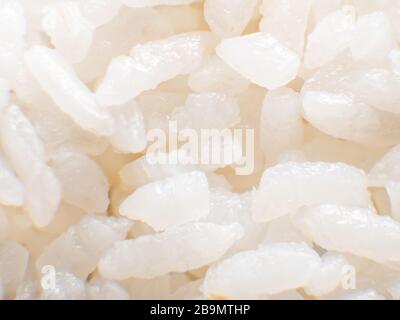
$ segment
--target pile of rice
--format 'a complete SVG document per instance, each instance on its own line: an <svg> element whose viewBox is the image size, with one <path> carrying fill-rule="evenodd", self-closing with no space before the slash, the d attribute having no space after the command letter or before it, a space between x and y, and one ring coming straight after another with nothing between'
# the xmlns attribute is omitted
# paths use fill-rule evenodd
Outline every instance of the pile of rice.
<svg viewBox="0 0 400 320"><path fill-rule="evenodd" d="M400 299L400 47L400 0L4 0L0 0L0 299ZM210 166L150 163L148 133L157 129L167 133L172 119L185 129L254 129L254 169L250 175L238 175L233 162Z"/></svg>

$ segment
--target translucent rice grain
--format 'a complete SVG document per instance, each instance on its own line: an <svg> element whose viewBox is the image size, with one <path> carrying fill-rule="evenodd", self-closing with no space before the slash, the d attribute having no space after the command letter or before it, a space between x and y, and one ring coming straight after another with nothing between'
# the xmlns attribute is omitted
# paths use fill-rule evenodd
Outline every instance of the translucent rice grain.
<svg viewBox="0 0 400 320"><path fill-rule="evenodd" d="M214 33L220 37L228 37L239 36L243 32L253 16L256 7L258 3L258 0L205 0L204 7L204 17L213 33Z"/></svg>
<svg viewBox="0 0 400 320"><path fill-rule="evenodd" d="M202 287L202 291L207 297L211 298L222 297L226 299L241 298L252 298L266 294L276 294L288 290L302 287L308 283L314 273L319 267L321 263L320 258L316 252L306 245L301 243L278 243L276 244L264 245L254 250L241 252L222 261L211 267L206 274Z"/></svg>
<svg viewBox="0 0 400 320"><path fill-rule="evenodd" d="M239 223L244 225L248 222L251 222L248 215L247 200L246 194L240 194L232 192L220 187L212 188L210 194L210 213L206 220L210 222L221 224L228 223Z"/></svg>
<svg viewBox="0 0 400 320"><path fill-rule="evenodd" d="M23 48L25 44L24 37L27 29L24 9L18 1L12 0L5 0L0 3L0 77L5 78L9 81L13 82L20 63L20 60L23 52Z"/></svg>
<svg viewBox="0 0 400 320"><path fill-rule="evenodd" d="M385 153L386 149L385 147L377 147L369 146L353 142L335 138L327 135L321 134L318 132L311 140L303 145L301 150L308 161L341 162L351 165L368 172L377 160Z"/></svg>
<svg viewBox="0 0 400 320"><path fill-rule="evenodd" d="M189 94L184 107L179 107L174 110L171 116L171 121L176 121L178 128L182 130L190 128L199 131L202 129L220 129L229 128L239 123L240 121L240 111L238 103L235 97L220 93L205 93L201 94Z"/></svg>
<svg viewBox="0 0 400 320"><path fill-rule="evenodd" d="M117 282L100 279L98 279L89 284L87 290L88 298L92 300L129 300L129 292L124 288Z"/></svg>
<svg viewBox="0 0 400 320"><path fill-rule="evenodd" d="M254 192L253 199L253 219L256 221L269 221L295 211L303 206L316 205L326 203L335 203L345 205L369 206L369 194L367 190L367 181L365 173L361 170L342 163L334 163L312 162L296 163L290 162L277 165L268 169L263 174L258 189Z"/></svg>
<svg viewBox="0 0 400 320"><path fill-rule="evenodd" d="M79 224L70 228L47 246L36 262L38 270L47 265L51 265L55 267L57 271L64 272L68 272L84 279L95 270L98 261L107 249L111 247L114 242L125 239L127 233L131 226L131 222L126 219L111 217L97 217L94 215L86 215Z"/></svg>
<svg viewBox="0 0 400 320"><path fill-rule="evenodd" d="M15 300L36 300L40 298L40 290L39 286L38 281L28 279L28 280L23 281L17 291Z"/></svg>
<svg viewBox="0 0 400 320"><path fill-rule="evenodd" d="M40 299L45 300L80 300L84 299L86 295L85 288L85 283L81 279L70 273L66 272L55 272L55 287L47 286L43 289Z"/></svg>
<svg viewBox="0 0 400 320"><path fill-rule="evenodd" d="M1 19L0 30L0 35L3 39L7 37L9 39L14 39L25 35L26 31L26 22L24 14L24 9L19 1L11 0L3 0L0 7L0 15Z"/></svg>
<svg viewBox="0 0 400 320"><path fill-rule="evenodd" d="M389 182L393 181L394 182L400 182L400 145L391 148L380 160L378 160L370 171L369 176L369 181L371 185L376 186L385 186Z"/></svg>
<svg viewBox="0 0 400 320"><path fill-rule="evenodd" d="M5 210L1 209L0 210L0 241L1 241L5 240L9 233L9 223L7 215Z"/></svg>
<svg viewBox="0 0 400 320"><path fill-rule="evenodd" d="M0 111L2 110L9 105L10 101L10 89L8 84L6 80L1 78L0 79Z"/></svg>
<svg viewBox="0 0 400 320"><path fill-rule="evenodd" d="M184 272L202 267L219 259L242 235L242 227L238 224L218 225L210 223L195 223L171 229L159 234L143 236L135 239L118 242L105 254L99 263L99 271L102 276L108 279L120 280L132 277L147 279L151 279L172 272Z"/></svg>
<svg viewBox="0 0 400 320"><path fill-rule="evenodd" d="M371 210L366 208L341 206L335 205L322 205L320 206L302 209L293 218L296 225L304 234L320 246L328 250L351 253L363 257L382 263L391 263L400 261L400 223L387 216L380 216Z"/></svg>
<svg viewBox="0 0 400 320"><path fill-rule="evenodd" d="M302 89L304 118L320 131L337 138L354 141L368 145L379 146L392 146L400 142L400 128L397 124L400 119L398 115L377 110L359 99L353 92L347 90L348 82L354 81L351 76L343 74L343 66L334 67L326 72L321 72L314 78L309 80ZM340 75L340 82L336 79L336 86L333 82L333 71ZM323 82L328 78L331 83L327 84Z"/></svg>
<svg viewBox="0 0 400 320"><path fill-rule="evenodd" d="M304 288L307 294L316 297L320 297L325 295L333 291L341 284L345 274L345 268L348 263L346 259L343 255L337 253L329 252L321 256L322 263L318 269L316 270L311 279L308 283Z"/></svg>
<svg viewBox="0 0 400 320"><path fill-rule="evenodd" d="M267 159L273 162L277 160L281 154L287 151L297 149L302 145L304 133L303 124L301 113L301 107L300 100L297 93L290 89L286 88L282 88L274 91L269 92L263 102L260 124L261 146Z"/></svg>
<svg viewBox="0 0 400 320"><path fill-rule="evenodd" d="M372 289L368 289L364 290L360 290L349 294L347 294L341 297L342 300L386 300L386 299L383 295L379 294L376 290Z"/></svg>
<svg viewBox="0 0 400 320"><path fill-rule="evenodd" d="M290 215L285 216L281 217L267 223L264 231L262 234L262 244L268 244L284 242L303 242L312 247L312 242L303 234L295 226L292 222Z"/></svg>
<svg viewBox="0 0 400 320"><path fill-rule="evenodd" d="M46 233L57 236L67 231L71 227L79 223L82 219L86 212L78 208L63 201L60 206L54 219L50 224L41 230Z"/></svg>
<svg viewBox="0 0 400 320"><path fill-rule="evenodd" d="M136 189L148 183L185 173L196 170L196 166L191 164L184 165L182 164L175 164L170 162L165 164L159 163L155 164L148 160L151 159L151 154L147 154L123 166L119 172L119 175L124 185ZM167 160L170 157L175 159L179 156L179 151L172 151L168 153L163 154Z"/></svg>
<svg viewBox="0 0 400 320"><path fill-rule="evenodd" d="M96 81L104 75L110 62L114 57L127 54L132 46L141 43L164 38L172 35L174 31L165 16L164 16L154 9L150 8L143 8L132 10L120 10L119 14L109 23L97 29L94 34L93 42L88 54L84 60L75 66L80 79L86 83ZM84 3L91 2L86 0L80 0ZM114 0L108 0L114 3ZM135 24L134 28L130 27Z"/></svg>
<svg viewBox="0 0 400 320"><path fill-rule="evenodd" d="M249 85L249 81L241 76L227 65L217 56L213 56L201 67L189 76L188 84L192 90L199 93L216 92L222 92L230 94L234 94L241 93L247 89Z"/></svg>
<svg viewBox="0 0 400 320"><path fill-rule="evenodd" d="M290 48L302 56L304 47L304 41L311 5L313 1L309 0L299 0L295 1L285 0L264 0L260 10L263 17L260 23L260 31L268 32L289 48Z"/></svg>
<svg viewBox="0 0 400 320"><path fill-rule="evenodd" d="M101 26L111 21L115 17L122 6L121 0L80 0L79 2L82 14L88 21L92 26L96 28Z"/></svg>
<svg viewBox="0 0 400 320"><path fill-rule="evenodd" d="M114 128L113 118L105 111L101 109L97 104L94 96L90 91L77 77L73 70L56 51L42 46L35 46L25 53L25 57L26 63L43 90L47 92L59 108L67 114L79 125L83 128L101 136L106 135L112 135Z"/></svg>
<svg viewBox="0 0 400 320"><path fill-rule="evenodd" d="M125 200L120 207L120 213L125 216L131 219L140 220L148 224L158 231L177 226L206 217L209 213L209 201L210 193L207 179L204 173L197 171L185 173L162 180L150 183L141 187Z"/></svg>
<svg viewBox="0 0 400 320"><path fill-rule="evenodd" d="M24 189L23 185L20 181L16 176L1 154L0 155L0 203L4 205L13 206L21 206L24 201Z"/></svg>
<svg viewBox="0 0 400 320"><path fill-rule="evenodd" d="M353 38L351 44L351 52L353 57L356 61L373 62L380 62L387 58L390 51L396 47L396 40L393 28L392 27L390 21L384 12L377 11L370 14L359 17L356 24Z"/></svg>
<svg viewBox="0 0 400 320"><path fill-rule="evenodd" d="M28 266L29 254L28 250L20 244L14 241L10 240L5 241L0 243L0 277L3 285L4 295L6 299L11 299L14 297L17 290L23 279Z"/></svg>
<svg viewBox="0 0 400 320"><path fill-rule="evenodd" d="M25 62L20 64L18 69L16 73L14 81L10 83L10 88L14 91L16 96L21 103L25 104L31 108L29 109L35 110L41 108L47 108L49 104L53 106L51 98L43 91L38 83L29 70ZM21 61L23 58L21 53L21 55Z"/></svg>
<svg viewBox="0 0 400 320"><path fill-rule="evenodd" d="M40 227L46 226L54 217L59 205L61 193L59 183L52 170L46 164L43 142L41 141L32 125L17 105L12 105L4 111L1 120L0 139L5 155L10 162L18 175L22 180L25 186L25 207L36 225ZM25 160L29 158L29 163ZM37 185L42 186L37 189Z"/></svg>
<svg viewBox="0 0 400 320"><path fill-rule="evenodd" d="M226 63L240 74L252 82L270 90L276 89L287 84L295 78L298 72L300 64L299 56L294 52L286 47L271 35L269 33L260 32L249 35L223 40L217 48L217 53Z"/></svg>
<svg viewBox="0 0 400 320"><path fill-rule="evenodd" d="M178 92L167 92L161 91L155 90L157 91L151 91L140 95L137 99L145 119L145 125L147 130L158 129L168 132L170 123L170 115L177 106L183 106L187 98L187 94Z"/></svg>
<svg viewBox="0 0 400 320"><path fill-rule="evenodd" d="M312 9L313 17L315 21L319 21L324 17L330 13L332 12L340 9L343 3L343 0L320 0L318 1L313 1L312 5Z"/></svg>
<svg viewBox="0 0 400 320"><path fill-rule="evenodd" d="M96 92L97 100L101 106L121 105L138 95L144 91L154 89L161 83L177 76L191 73L200 65L207 51L212 44L212 39L209 33L203 32L195 32L176 35L172 37L139 45L133 47L129 56L120 56L113 59L109 66L105 77Z"/></svg>
<svg viewBox="0 0 400 320"><path fill-rule="evenodd" d="M379 110L391 113L400 114L400 93L398 89L400 86L400 77L391 70L380 68L363 68L354 75L353 90L354 94L368 104Z"/></svg>
<svg viewBox="0 0 400 320"><path fill-rule="evenodd" d="M25 202L24 207L29 214L34 224L38 227L45 227L53 220L59 207L61 199L61 189L59 181L50 167L45 164L40 163L33 167L32 171L28 177L24 178L25 184Z"/></svg>
<svg viewBox="0 0 400 320"><path fill-rule="evenodd" d="M377 10L378 9L392 9L396 8L396 0L376 0L366 1L368 2L361 0L352 0L352 1L360 14L364 14L373 12Z"/></svg>
<svg viewBox="0 0 400 320"><path fill-rule="evenodd" d="M343 94L338 94L320 91L310 91L304 93L303 102L304 117L314 126L323 132L338 138L374 145L379 145L381 141L389 146L394 144L400 140L400 131L394 126L398 119L389 114L380 113L366 104L355 100L354 96Z"/></svg>
<svg viewBox="0 0 400 320"><path fill-rule="evenodd" d="M75 123L64 113L59 110L53 103L49 103L46 107L42 108L32 109L27 110L27 114L34 126L37 133L45 144L46 151L50 154L54 151L60 148L67 148L74 149L86 154L93 156L97 156L103 154L106 150L109 144L107 140L101 138L81 128Z"/></svg>
<svg viewBox="0 0 400 320"><path fill-rule="evenodd" d="M392 3L393 7L389 7L385 12L389 17L396 36L397 41L399 41L400 39L400 23L399 19L400 13L400 3L399 3L395 1Z"/></svg>
<svg viewBox="0 0 400 320"><path fill-rule="evenodd" d="M24 114L19 107L15 105L12 105L3 111L0 118L0 137L3 150L10 163L20 177L28 177L36 164L45 162L45 153L43 143L36 133L34 128L28 119Z"/></svg>
<svg viewBox="0 0 400 320"><path fill-rule="evenodd" d="M398 281L394 283L388 290L391 296L394 300L399 300L400 298L400 282Z"/></svg>
<svg viewBox="0 0 400 320"><path fill-rule="evenodd" d="M210 195L210 214L204 220L208 222L224 225L230 223L239 223L243 228L244 232L243 236L233 247L230 251L230 253L250 249L257 245L265 233L266 227L264 224L256 224L251 218L251 212L250 208L251 198L250 193L238 194L219 187L211 189Z"/></svg>
<svg viewBox="0 0 400 320"><path fill-rule="evenodd" d="M88 212L104 212L108 209L109 201L108 195L109 189L109 185L107 179L98 163L85 155L72 150L64 149L53 154L51 158L51 165L61 184L63 197L65 201L78 207Z"/></svg>
<svg viewBox="0 0 400 320"><path fill-rule="evenodd" d="M55 2L60 2L60 0L37 0L33 2L30 0L18 0L16 1L12 0L12 2L17 2L21 3L24 9L27 22L30 26L30 28L34 29L35 30L41 30L41 19L43 15L43 10L45 6L52 4Z"/></svg>
<svg viewBox="0 0 400 320"><path fill-rule="evenodd" d="M44 13L42 21L42 28L50 38L53 45L70 63L75 64L81 62L87 54L93 38L94 27L86 20L81 11L79 2L73 1L65 1L61 2L57 2L44 8Z"/></svg>
<svg viewBox="0 0 400 320"><path fill-rule="evenodd" d="M320 67L333 60L342 52L350 46L354 24L355 14L354 7L347 6L342 9L331 13L318 22L313 32L309 34L305 54L304 64L307 68L312 69Z"/></svg>
<svg viewBox="0 0 400 320"><path fill-rule="evenodd" d="M134 8L147 7L163 5L180 5L189 4L197 2L199 2L199 0L122 0L122 1L126 6Z"/></svg>
<svg viewBox="0 0 400 320"><path fill-rule="evenodd" d="M113 146L118 152L127 153L138 153L142 151L146 148L147 142L144 119L142 112L138 105L133 101L128 104L123 106L114 107L112 111L115 121L116 128L114 134L110 137L110 141Z"/></svg>

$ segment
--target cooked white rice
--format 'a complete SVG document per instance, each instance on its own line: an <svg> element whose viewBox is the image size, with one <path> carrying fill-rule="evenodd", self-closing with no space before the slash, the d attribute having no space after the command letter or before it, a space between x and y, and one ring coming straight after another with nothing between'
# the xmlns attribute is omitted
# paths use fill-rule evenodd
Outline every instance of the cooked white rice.
<svg viewBox="0 0 400 320"><path fill-rule="evenodd" d="M4 0L0 0L0 299L301 299L400 299L400 0ZM181 138L199 137L208 132L254 133L254 139L243 141L233 136L217 147L202 139L184 144ZM159 137L167 137L158 150L153 143ZM248 162L238 163L244 153ZM232 148L234 157L224 158ZM251 163L245 174L242 165Z"/></svg>

